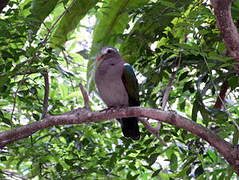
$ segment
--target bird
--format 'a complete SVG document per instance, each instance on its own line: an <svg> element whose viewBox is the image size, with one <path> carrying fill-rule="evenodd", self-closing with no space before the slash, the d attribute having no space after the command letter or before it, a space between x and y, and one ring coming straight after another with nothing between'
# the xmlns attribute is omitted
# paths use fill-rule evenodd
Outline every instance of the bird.
<svg viewBox="0 0 239 180"><path fill-rule="evenodd" d="M108 108L126 107L135 106L140 106L139 95L139 87L137 79L133 69L131 65L125 62L118 52L116 48L108 46L102 48L100 57L96 58L97 61L100 61L95 73L95 83L99 93L99 95ZM124 118L116 119L120 122L122 131L124 136L131 139L136 140L140 139L140 133L138 123L138 117L127 117L129 118Z"/></svg>

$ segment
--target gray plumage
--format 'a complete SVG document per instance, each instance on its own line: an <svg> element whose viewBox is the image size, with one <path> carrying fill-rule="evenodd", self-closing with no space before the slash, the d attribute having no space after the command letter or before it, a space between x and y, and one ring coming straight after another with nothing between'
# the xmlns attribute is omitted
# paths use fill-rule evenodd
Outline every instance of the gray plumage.
<svg viewBox="0 0 239 180"><path fill-rule="evenodd" d="M100 94L100 96L104 102L105 102L108 107L127 106L128 104L128 96L125 88L121 79L122 74L123 66L124 63L121 61L119 57L115 58L111 58L101 62L96 72L95 81L96 79L96 84Z"/></svg>
<svg viewBox="0 0 239 180"><path fill-rule="evenodd" d="M115 48L109 47L104 47L101 52L102 56L98 59L101 61L96 71L95 76L95 80L97 88L98 88L99 94L102 99L108 107L120 107L135 106L139 106L138 93L138 87L137 80L133 72L133 70L128 73L128 69L131 68L132 69L130 65L125 63ZM122 129L124 136L129 137L133 139L139 139L140 136L138 124L138 119L135 117L131 117L127 118L117 119L121 124ZM130 90L130 85L133 85Z"/></svg>

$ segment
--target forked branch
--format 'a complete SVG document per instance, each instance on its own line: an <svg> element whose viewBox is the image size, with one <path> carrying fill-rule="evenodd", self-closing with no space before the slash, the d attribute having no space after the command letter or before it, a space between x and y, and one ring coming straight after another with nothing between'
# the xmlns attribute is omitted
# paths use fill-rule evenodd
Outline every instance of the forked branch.
<svg viewBox="0 0 239 180"><path fill-rule="evenodd" d="M130 117L141 117L154 119L163 122L170 124L176 127L184 129L201 138L208 142L212 146L233 166L239 176L239 150L233 147L233 145L220 138L220 137L208 129L197 123L179 115L173 112L167 112L157 109L138 107L129 107L127 108L116 109L112 111L100 111L94 112L90 111L85 108L79 108L63 114L54 116L46 116L43 120L35 122L31 124L0 133L0 149L8 144L20 139L25 138L40 130L54 126L58 125L75 124L79 124L93 122L98 122L104 120L108 120L117 118Z"/></svg>

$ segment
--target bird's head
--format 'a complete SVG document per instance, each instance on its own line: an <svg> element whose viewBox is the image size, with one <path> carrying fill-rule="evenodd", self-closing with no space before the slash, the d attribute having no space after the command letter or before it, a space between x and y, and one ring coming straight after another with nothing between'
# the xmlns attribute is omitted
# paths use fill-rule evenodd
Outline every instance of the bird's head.
<svg viewBox="0 0 239 180"><path fill-rule="evenodd" d="M96 58L97 62L98 61L102 60L107 59L114 56L119 56L119 54L117 50L118 49L116 49L112 47L103 47L101 50L101 56Z"/></svg>

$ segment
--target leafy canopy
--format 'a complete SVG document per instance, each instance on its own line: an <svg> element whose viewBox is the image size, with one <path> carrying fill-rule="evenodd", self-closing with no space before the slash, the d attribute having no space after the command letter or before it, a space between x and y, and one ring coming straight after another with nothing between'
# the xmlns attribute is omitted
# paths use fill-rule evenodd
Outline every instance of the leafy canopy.
<svg viewBox="0 0 239 180"><path fill-rule="evenodd" d="M177 1L173 0L110 0L106 1L86 0L17 0L10 0L0 15L0 130L4 131L42 119L42 111L45 85L43 77L44 72L49 71L50 84L49 105L48 109L50 114L59 114L83 105L83 100L79 91L78 83L82 83L90 89L92 109L98 110L104 107L98 96L93 82L95 65L94 59L102 46L109 45L117 47L126 61L132 64L137 72L137 76L140 82L140 98L142 106L160 108L165 90L171 80L173 81L166 109L172 111L176 111L209 128L216 132L221 136L234 144L238 144L238 128L233 124L238 123L239 110L238 105L238 76L235 76L232 60L228 58L225 46L216 27L216 23L211 5L207 1L199 0L190 1L186 0ZM10 174L17 177L51 179L107 178L140 179L192 179L218 179L231 178L235 175L230 167L207 143L187 132L169 125L163 124L160 130L159 134L164 143L151 134L141 125L142 136L139 142L123 138L117 121L107 121L98 123L62 126L46 129L36 133L30 137L16 142L1 151L0 158L0 178L6 178ZM225 111L218 110L213 107L222 85L227 79L230 89L227 99ZM238 13L239 1L234 1L232 12L235 23L239 18ZM174 73L176 78L172 79Z"/></svg>

